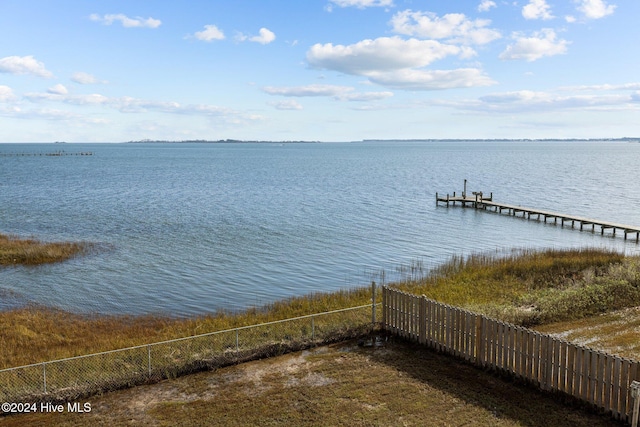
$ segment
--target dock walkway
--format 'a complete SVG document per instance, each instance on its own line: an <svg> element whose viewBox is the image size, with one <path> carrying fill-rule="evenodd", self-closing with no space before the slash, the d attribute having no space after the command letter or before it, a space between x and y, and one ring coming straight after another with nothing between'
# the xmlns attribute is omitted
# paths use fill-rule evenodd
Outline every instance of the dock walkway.
<svg viewBox="0 0 640 427"><path fill-rule="evenodd" d="M458 195L454 192L452 197L448 194L445 196L441 196L436 193L436 205L446 203L447 208L451 202L454 206L459 202L464 208L468 205L476 209L486 210L494 207L494 212L503 213L505 210L509 215L516 216L520 213L525 217L529 219L533 216L538 220L542 220L546 223L548 219L552 219L556 225L559 220L562 227L566 223L570 222L573 229L577 223L582 231L585 226L591 226L591 231L595 232L596 227L600 227L600 232L603 236L606 229L611 229L615 237L617 230L624 232L624 239L627 240L629 235L635 234L636 243L640 241L640 227L604 221L538 209L519 206L504 203L494 202L492 192L489 197L483 197L483 192L473 192L470 198L464 190L462 195Z"/></svg>

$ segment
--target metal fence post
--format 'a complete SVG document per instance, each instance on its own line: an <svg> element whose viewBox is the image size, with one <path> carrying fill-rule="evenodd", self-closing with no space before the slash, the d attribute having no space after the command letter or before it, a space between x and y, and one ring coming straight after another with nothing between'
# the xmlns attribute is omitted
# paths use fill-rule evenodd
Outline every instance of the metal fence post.
<svg viewBox="0 0 640 427"><path fill-rule="evenodd" d="M239 331L237 327L235 330L236 352L238 353L239 351Z"/></svg>
<svg viewBox="0 0 640 427"><path fill-rule="evenodd" d="M387 325L387 310L388 292L388 288L385 287L383 282L382 291L382 329L386 331Z"/></svg>
<svg viewBox="0 0 640 427"><path fill-rule="evenodd" d="M312 341L315 340L315 318L313 315L311 318L312 340Z"/></svg>
<svg viewBox="0 0 640 427"><path fill-rule="evenodd" d="M375 281L372 281L372 331L375 327L376 321L376 285Z"/></svg>
<svg viewBox="0 0 640 427"><path fill-rule="evenodd" d="M42 363L43 367L43 380L44 392L46 395L47 391L47 386L46 369L46 362L44 362Z"/></svg>
<svg viewBox="0 0 640 427"><path fill-rule="evenodd" d="M151 345L147 345L148 361L148 374L150 378L151 376L152 371L151 356Z"/></svg>

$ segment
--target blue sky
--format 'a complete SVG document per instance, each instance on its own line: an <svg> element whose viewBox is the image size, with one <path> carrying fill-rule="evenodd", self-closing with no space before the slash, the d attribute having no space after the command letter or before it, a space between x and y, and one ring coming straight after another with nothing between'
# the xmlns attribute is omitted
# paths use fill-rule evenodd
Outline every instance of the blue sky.
<svg viewBox="0 0 640 427"><path fill-rule="evenodd" d="M636 0L303 0L166 1L0 0L0 142L117 142L145 139L180 140L190 139L299 140L344 141L365 139L458 138L588 138L640 136L640 2Z"/></svg>

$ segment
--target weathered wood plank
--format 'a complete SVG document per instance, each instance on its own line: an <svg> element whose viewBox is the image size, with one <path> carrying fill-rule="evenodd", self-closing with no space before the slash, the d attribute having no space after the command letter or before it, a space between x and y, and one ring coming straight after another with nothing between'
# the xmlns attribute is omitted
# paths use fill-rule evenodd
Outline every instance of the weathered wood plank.
<svg viewBox="0 0 640 427"><path fill-rule="evenodd" d="M623 359L621 363L621 378L620 382L621 386L620 393L620 412L622 420L626 420L628 414L628 410L630 406L629 401L630 397L629 386L630 383L629 376L631 365L630 361L627 359Z"/></svg>
<svg viewBox="0 0 640 427"><path fill-rule="evenodd" d="M556 390L560 390L559 382L560 384L560 369L561 371L560 362L560 344L559 340L551 338L552 347L553 351L552 362L552 373L551 380L550 389Z"/></svg>
<svg viewBox="0 0 640 427"><path fill-rule="evenodd" d="M612 403L612 388L613 366L614 362L613 357L614 356L608 355L605 358L605 372L603 384L604 392L604 408L606 412L612 411L613 404Z"/></svg>
<svg viewBox="0 0 640 427"><path fill-rule="evenodd" d="M423 296L417 296L383 286L382 307L382 324L385 329L411 340L416 340L439 350L473 362L477 365L511 372L518 377L526 379L546 390L558 390L587 402L619 419L624 421L629 419L633 402L629 394L629 384L634 380L640 380L640 363L568 343L550 336L433 301Z"/></svg>
<svg viewBox="0 0 640 427"><path fill-rule="evenodd" d="M620 358L616 356L613 361L612 393L612 413L615 418L620 418L620 382L621 360Z"/></svg>
<svg viewBox="0 0 640 427"><path fill-rule="evenodd" d="M604 408L604 394L605 374L605 370L606 354L598 351L598 363L596 375L597 380L596 389L595 403L598 408Z"/></svg>
<svg viewBox="0 0 640 427"><path fill-rule="evenodd" d="M612 229L614 237L616 234L616 230L620 230L626 240L628 234L636 234L636 241L640 240L640 227L636 226L616 223L577 216L564 214L533 208L524 207L503 203L496 202L488 199L456 196L439 196L436 192L436 205L439 202L446 202L448 207L449 202L453 202L454 207L457 201L464 207L468 204L477 209L486 210L487 207L494 207L494 211L502 213L503 210L507 210L510 215L517 216L517 212L522 212L524 217L530 218L534 214L539 222L542 215L545 223L547 218L554 218L557 224L557 218L561 218L561 225L564 226L564 223L570 221L573 229L576 222L580 224L580 230L583 230L583 225L591 225L593 230L596 225L600 226L602 235L605 229Z"/></svg>

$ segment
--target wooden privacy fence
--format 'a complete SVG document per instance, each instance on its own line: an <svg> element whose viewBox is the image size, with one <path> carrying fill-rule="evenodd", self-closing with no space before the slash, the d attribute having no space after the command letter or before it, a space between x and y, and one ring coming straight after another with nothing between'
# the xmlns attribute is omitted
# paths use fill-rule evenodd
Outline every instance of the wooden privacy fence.
<svg viewBox="0 0 640 427"><path fill-rule="evenodd" d="M500 321L475 313L387 287L383 287L382 328L394 334L421 343L437 350L466 360L478 366L504 371L538 386L543 390L561 392L588 403L620 420L631 422L634 400L631 396L631 382L640 380L640 362L626 359L567 342L552 336Z"/></svg>

